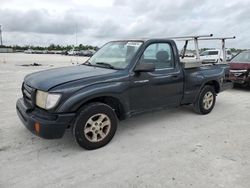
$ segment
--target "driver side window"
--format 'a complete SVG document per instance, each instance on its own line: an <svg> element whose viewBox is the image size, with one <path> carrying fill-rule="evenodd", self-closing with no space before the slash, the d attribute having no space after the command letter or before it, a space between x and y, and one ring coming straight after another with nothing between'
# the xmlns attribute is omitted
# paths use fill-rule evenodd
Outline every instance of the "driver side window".
<svg viewBox="0 0 250 188"><path fill-rule="evenodd" d="M140 63L154 63L155 65L156 70L159 69L173 68L174 66L174 60L172 50L170 44L166 43L155 43L150 45L149 45L144 52L140 59Z"/></svg>

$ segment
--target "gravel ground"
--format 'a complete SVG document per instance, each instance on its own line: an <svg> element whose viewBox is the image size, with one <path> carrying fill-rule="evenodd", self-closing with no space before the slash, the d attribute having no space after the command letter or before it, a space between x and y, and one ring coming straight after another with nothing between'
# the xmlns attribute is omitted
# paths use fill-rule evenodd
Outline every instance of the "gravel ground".
<svg viewBox="0 0 250 188"><path fill-rule="evenodd" d="M239 88L228 90L218 95L216 105L212 113L204 116L195 114L190 106L186 106L143 115L121 122L114 138L107 146L97 150L91 151L84 150L76 145L70 131L62 139L54 140L45 140L32 135L22 124L16 115L15 102L21 95L20 87L24 76L31 72L58 66L68 66L77 60L75 57L68 57L57 55L2 54L1 54L0 55L0 151L0 188L19 187L31 188L58 187L105 187L109 188L116 187L182 187L213 188L217 187L234 188L250 188L250 125L249 121L250 107L250 89L243 89ZM18 65L34 62L44 64L40 67L23 67ZM78 62L82 62L87 59L78 57Z"/></svg>

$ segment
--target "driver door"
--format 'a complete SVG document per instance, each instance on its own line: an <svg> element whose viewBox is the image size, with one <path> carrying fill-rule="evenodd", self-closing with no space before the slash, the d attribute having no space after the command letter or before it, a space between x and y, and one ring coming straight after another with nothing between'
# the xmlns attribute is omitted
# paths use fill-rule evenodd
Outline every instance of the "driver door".
<svg viewBox="0 0 250 188"><path fill-rule="evenodd" d="M138 63L136 64L145 63L154 63L155 67L155 71L151 72L137 72L133 74L130 78L130 85L131 83L130 92L130 105L132 111L145 111L149 110L153 108L158 108L166 106L179 106L182 97L183 87L183 75L182 70L176 63L171 44L167 42L160 42L158 43L151 43L145 50Z"/></svg>

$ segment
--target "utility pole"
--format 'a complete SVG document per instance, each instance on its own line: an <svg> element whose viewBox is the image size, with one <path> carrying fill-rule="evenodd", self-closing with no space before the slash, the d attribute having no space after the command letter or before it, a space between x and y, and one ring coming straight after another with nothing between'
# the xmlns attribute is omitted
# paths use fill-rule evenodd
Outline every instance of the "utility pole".
<svg viewBox="0 0 250 188"><path fill-rule="evenodd" d="M3 44L2 37L2 33L1 24L0 27L0 46L4 45Z"/></svg>

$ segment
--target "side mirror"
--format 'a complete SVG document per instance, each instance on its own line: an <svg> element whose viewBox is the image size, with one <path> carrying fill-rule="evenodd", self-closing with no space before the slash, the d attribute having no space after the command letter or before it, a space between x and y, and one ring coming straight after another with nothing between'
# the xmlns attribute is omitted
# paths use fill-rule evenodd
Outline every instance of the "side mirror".
<svg viewBox="0 0 250 188"><path fill-rule="evenodd" d="M155 70L155 66L154 63L141 63L137 64L134 70L136 72L153 72Z"/></svg>

